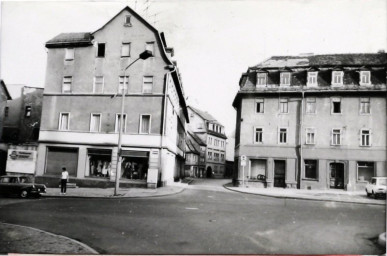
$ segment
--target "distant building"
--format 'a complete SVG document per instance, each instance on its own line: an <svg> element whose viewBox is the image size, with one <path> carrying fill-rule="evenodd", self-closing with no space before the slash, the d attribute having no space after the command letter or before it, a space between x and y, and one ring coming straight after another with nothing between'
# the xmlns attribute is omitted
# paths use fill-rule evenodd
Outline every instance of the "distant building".
<svg viewBox="0 0 387 256"><path fill-rule="evenodd" d="M247 72L242 74L239 84L240 88L232 104L237 111L235 161L238 162L234 178L235 183L240 185L243 178L249 179L249 186L283 187L307 189L334 189L363 190L367 182L374 176L386 176L387 169L386 160L386 133L386 69L387 61L385 52L376 54L343 54L296 56L274 56L253 67L248 68ZM239 158L244 154L247 158L245 173L246 177L242 177L242 169Z"/></svg>
<svg viewBox="0 0 387 256"><path fill-rule="evenodd" d="M215 118L208 113L195 108L189 106L188 110L190 118L189 129L192 133L196 135L200 140L206 144L205 151L205 162L203 166L199 168L199 177L211 177L220 178L224 177L225 172L226 150L226 139L225 130L223 125L218 122Z"/></svg>
<svg viewBox="0 0 387 256"><path fill-rule="evenodd" d="M0 147L2 151L2 156L0 160L1 171L3 172L25 173L34 174L35 170L37 145L38 140L42 108L43 88L24 86L22 88L20 97L15 98L1 103L3 111L1 113L2 125L0 141ZM30 165L27 169L26 165Z"/></svg>
<svg viewBox="0 0 387 256"><path fill-rule="evenodd" d="M130 8L126 7L98 30L89 33L62 33L45 43L48 53L43 105L42 124L39 140L39 155L37 169L37 174L45 183L56 182L63 166L67 167L71 181L83 186L112 186L118 169L118 155L122 156L121 172L118 173L122 186L154 186L155 179L159 185L167 185L184 175L185 149L185 127L188 117L183 89L175 61L171 60L173 49L168 47L163 34L158 31ZM135 60L145 50L150 50L154 56L144 60L139 60L125 72L125 68ZM120 123L123 123L122 151L118 153L118 138ZM121 115L122 89L126 91L123 117Z"/></svg>
<svg viewBox="0 0 387 256"><path fill-rule="evenodd" d="M2 136L4 123L4 119L5 115L8 115L8 109L6 109L7 103L7 101L12 99L12 98L3 80L1 78L0 83L0 139ZM0 143L0 175L6 174L5 173L6 164L7 152L7 145Z"/></svg>

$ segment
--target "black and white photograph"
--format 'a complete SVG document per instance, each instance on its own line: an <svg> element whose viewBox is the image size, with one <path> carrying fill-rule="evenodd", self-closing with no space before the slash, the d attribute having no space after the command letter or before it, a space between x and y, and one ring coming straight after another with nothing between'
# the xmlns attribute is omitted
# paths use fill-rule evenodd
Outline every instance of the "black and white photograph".
<svg viewBox="0 0 387 256"><path fill-rule="evenodd" d="M0 254L107 255L386 255L387 134L387 2L383 0L135 0L100 1L96 0L28 1L2 0L0 4Z"/></svg>

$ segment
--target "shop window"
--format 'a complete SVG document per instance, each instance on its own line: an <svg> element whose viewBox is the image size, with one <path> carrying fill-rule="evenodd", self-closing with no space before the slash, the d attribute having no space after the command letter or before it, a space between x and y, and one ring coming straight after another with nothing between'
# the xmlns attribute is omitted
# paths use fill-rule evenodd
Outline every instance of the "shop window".
<svg viewBox="0 0 387 256"><path fill-rule="evenodd" d="M96 177L107 178L111 176L111 160L112 150L108 149L88 149L88 163L86 167L85 174L85 176L90 177Z"/></svg>
<svg viewBox="0 0 387 256"><path fill-rule="evenodd" d="M76 176L77 172L78 160L78 148L56 147L48 147L47 150L46 164L46 168L45 173L52 175L60 175L64 166L68 172L70 176Z"/></svg>
<svg viewBox="0 0 387 256"><path fill-rule="evenodd" d="M317 180L318 178L317 164L317 160L306 160L304 161L305 165L305 178L308 179L313 179Z"/></svg>
<svg viewBox="0 0 387 256"><path fill-rule="evenodd" d="M123 160L122 158L121 172L120 177L126 179L142 180L146 180L147 176L148 167L149 159L149 152L137 151L123 150L122 155Z"/></svg>
<svg viewBox="0 0 387 256"><path fill-rule="evenodd" d="M357 165L357 181L366 181L370 182L372 177L376 176L375 175L374 163L372 162L358 162Z"/></svg>

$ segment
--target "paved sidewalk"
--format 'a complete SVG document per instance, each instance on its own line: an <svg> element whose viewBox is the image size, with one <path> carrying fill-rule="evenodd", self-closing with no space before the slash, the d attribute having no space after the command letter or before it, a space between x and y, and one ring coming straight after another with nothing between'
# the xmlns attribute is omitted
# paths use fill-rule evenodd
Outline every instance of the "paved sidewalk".
<svg viewBox="0 0 387 256"><path fill-rule="evenodd" d="M86 245L75 240L62 236L54 234L34 228L11 224L4 223L0 223L0 254L12 253L33 254L98 254L98 252Z"/></svg>
<svg viewBox="0 0 387 256"><path fill-rule="evenodd" d="M47 188L47 193L41 195L44 197L79 197L102 198L132 198L153 197L170 195L179 193L183 191L187 186L187 184L181 183L174 183L166 187L161 187L156 189L142 188L119 188L118 192L118 196L114 196L114 188L67 188L67 191L65 195L61 195L60 188Z"/></svg>
<svg viewBox="0 0 387 256"><path fill-rule="evenodd" d="M386 198L371 198L367 197L365 191L356 191L350 192L342 190L306 190L283 188L265 188L243 187L235 187L230 183L223 186L230 190L237 192L267 196L274 197L283 198L300 199L322 201L342 202L355 203L367 204L382 205L386 205Z"/></svg>

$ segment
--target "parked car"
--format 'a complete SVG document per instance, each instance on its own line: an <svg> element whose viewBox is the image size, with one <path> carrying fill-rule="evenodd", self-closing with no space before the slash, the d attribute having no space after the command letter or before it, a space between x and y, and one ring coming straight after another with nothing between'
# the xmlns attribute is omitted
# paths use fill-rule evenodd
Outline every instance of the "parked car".
<svg viewBox="0 0 387 256"><path fill-rule="evenodd" d="M6 175L0 177L0 194L9 195L17 195L21 197L21 198L25 198L31 196L36 197L40 197L41 193L46 193L46 186L42 184L35 184L32 177L19 175Z"/></svg>
<svg viewBox="0 0 387 256"><path fill-rule="evenodd" d="M366 191L368 197L373 196L376 198L378 196L386 196L387 184L387 177L372 177L370 182L366 185L365 191Z"/></svg>

